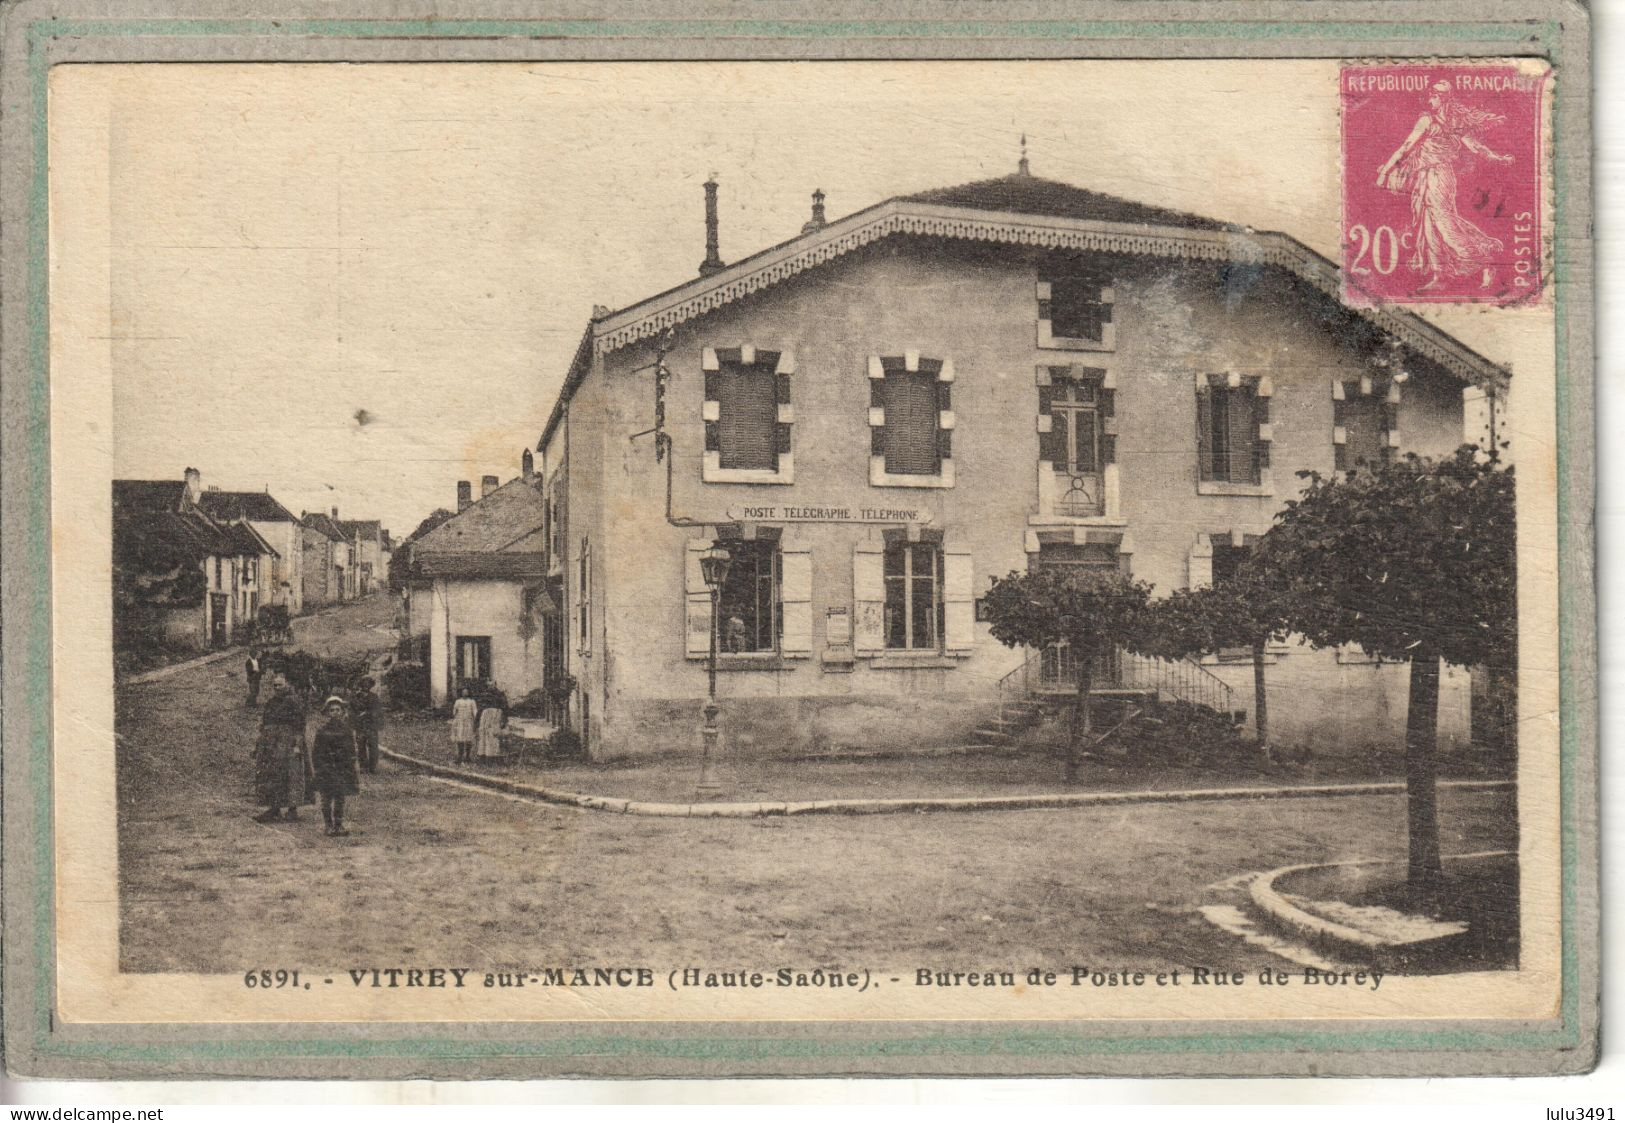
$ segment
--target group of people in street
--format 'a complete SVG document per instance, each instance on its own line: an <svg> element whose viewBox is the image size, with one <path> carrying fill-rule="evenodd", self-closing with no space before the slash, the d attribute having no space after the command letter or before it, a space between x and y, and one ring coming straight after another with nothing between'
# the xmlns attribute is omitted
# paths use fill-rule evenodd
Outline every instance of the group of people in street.
<svg viewBox="0 0 1625 1123"><path fill-rule="evenodd" d="M347 698L335 692L322 702L319 723L307 743L307 705L283 673L276 673L272 682L272 695L261 710L259 730L254 753L254 785L256 800L266 809L254 818L259 822L298 821L298 808L320 797L326 835L339 838L351 833L344 825L345 798L359 794L359 771L376 772L379 755L379 703L372 678L363 676L354 683ZM249 672L249 706L256 706L261 669ZM259 662L258 652L250 651L249 668Z"/></svg>
<svg viewBox="0 0 1625 1123"><path fill-rule="evenodd" d="M475 698L473 688L465 683L459 690L459 696L453 704L451 715L451 735L457 763L471 763L477 760L486 761L503 758L501 735L505 720L505 708L500 697L492 695L480 700Z"/></svg>

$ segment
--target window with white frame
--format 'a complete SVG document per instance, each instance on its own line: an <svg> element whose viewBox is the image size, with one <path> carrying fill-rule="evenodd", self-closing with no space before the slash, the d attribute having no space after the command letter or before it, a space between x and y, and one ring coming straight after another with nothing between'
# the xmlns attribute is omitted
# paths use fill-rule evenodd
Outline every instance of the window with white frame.
<svg viewBox="0 0 1625 1123"><path fill-rule="evenodd" d="M1203 482L1238 485L1259 485L1265 482L1265 471L1268 467L1270 438L1268 384L1263 379L1227 374L1200 376L1197 387L1198 479Z"/></svg>
<svg viewBox="0 0 1625 1123"><path fill-rule="evenodd" d="M1078 256L1053 259L1041 269L1037 287L1038 345L1047 348L1090 350L1111 350L1115 348L1115 326L1113 322L1114 292L1109 274L1099 263Z"/></svg>
<svg viewBox="0 0 1625 1123"><path fill-rule="evenodd" d="M1397 442L1397 419L1400 390L1399 384L1388 379L1364 376L1351 380L1333 379L1333 435L1335 468L1339 471L1348 471L1364 465L1376 468L1387 462L1389 451Z"/></svg>
<svg viewBox="0 0 1625 1123"><path fill-rule="evenodd" d="M885 647L889 650L934 651L940 649L943 624L942 573L942 557L939 543L925 541L915 542L899 541L888 544L884 552L885 614Z"/></svg>
<svg viewBox="0 0 1625 1123"><path fill-rule="evenodd" d="M730 348L707 348L703 350L705 447L702 477L709 482L793 483L791 378L795 366L789 350L767 350L744 344Z"/></svg>

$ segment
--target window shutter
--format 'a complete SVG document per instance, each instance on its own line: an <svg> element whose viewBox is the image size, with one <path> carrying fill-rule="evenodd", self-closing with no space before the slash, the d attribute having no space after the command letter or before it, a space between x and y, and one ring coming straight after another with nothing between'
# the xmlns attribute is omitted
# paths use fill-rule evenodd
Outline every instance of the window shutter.
<svg viewBox="0 0 1625 1123"><path fill-rule="evenodd" d="M1049 431L1039 433L1039 459L1064 469L1067 461L1066 438L1066 427L1064 421L1052 412L1052 403L1057 394L1056 388L1051 386L1039 387L1039 415L1050 419Z"/></svg>
<svg viewBox="0 0 1625 1123"><path fill-rule="evenodd" d="M1197 390L1197 429L1199 472L1199 479L1205 480L1215 479L1214 466L1212 391L1209 386Z"/></svg>
<svg viewBox="0 0 1625 1123"><path fill-rule="evenodd" d="M798 658L810 655L812 648L812 573L809 549L803 545L781 545L781 566L780 587L782 634L780 640L780 651L784 655Z"/></svg>
<svg viewBox="0 0 1625 1123"><path fill-rule="evenodd" d="M778 443L777 420L777 382L771 371L745 366L732 366L724 368L717 381L720 394L718 428L720 467L727 469L775 470L777 466Z"/></svg>
<svg viewBox="0 0 1625 1123"><path fill-rule="evenodd" d="M973 572L971 554L966 550L945 549L943 553L943 585L945 650L959 652L968 651L974 646L974 605Z"/></svg>
<svg viewBox="0 0 1625 1123"><path fill-rule="evenodd" d="M709 540L691 539L686 542L685 559L685 655L689 658L708 658L710 646L711 614L710 593L705 584L699 556L713 544Z"/></svg>
<svg viewBox="0 0 1625 1123"><path fill-rule="evenodd" d="M938 452L938 391L934 376L916 372L890 372L885 379L885 451L886 471L890 474L913 474L934 475L940 470Z"/></svg>
<svg viewBox="0 0 1625 1123"><path fill-rule="evenodd" d="M854 548L853 575L854 599L854 652L861 654L875 654L884 649L883 629L885 592L884 585L884 547L878 543L860 542Z"/></svg>
<svg viewBox="0 0 1625 1123"><path fill-rule="evenodd" d="M1255 451L1257 438L1256 395L1249 390L1234 390L1226 395L1229 444L1229 481L1233 483L1255 483L1258 479Z"/></svg>

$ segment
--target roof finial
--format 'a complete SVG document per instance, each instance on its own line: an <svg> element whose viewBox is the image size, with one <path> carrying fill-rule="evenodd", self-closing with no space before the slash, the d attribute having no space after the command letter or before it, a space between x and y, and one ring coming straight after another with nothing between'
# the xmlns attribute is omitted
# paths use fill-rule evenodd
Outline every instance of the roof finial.
<svg viewBox="0 0 1625 1123"><path fill-rule="evenodd" d="M1027 138L1024 132L1020 139L1020 158L1018 164L1018 175L1023 176L1030 176L1030 171L1029 162L1027 154Z"/></svg>

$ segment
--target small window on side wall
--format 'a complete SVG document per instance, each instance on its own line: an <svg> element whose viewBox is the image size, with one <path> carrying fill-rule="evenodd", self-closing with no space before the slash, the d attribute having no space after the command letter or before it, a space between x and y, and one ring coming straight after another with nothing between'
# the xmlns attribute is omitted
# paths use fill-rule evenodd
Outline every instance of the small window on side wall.
<svg viewBox="0 0 1625 1123"><path fill-rule="evenodd" d="M1201 482L1243 485L1260 485L1269 460L1268 400L1259 379L1217 375L1202 380L1197 389L1198 471Z"/></svg>
<svg viewBox="0 0 1625 1123"><path fill-rule="evenodd" d="M1038 311L1038 345L1046 348L1088 350L1111 350L1115 348L1115 328L1113 318L1115 295L1109 276L1099 265L1088 261L1067 259L1052 263L1041 270L1037 289Z"/></svg>

